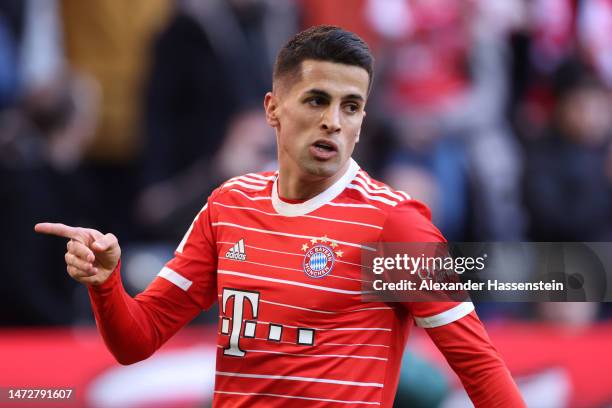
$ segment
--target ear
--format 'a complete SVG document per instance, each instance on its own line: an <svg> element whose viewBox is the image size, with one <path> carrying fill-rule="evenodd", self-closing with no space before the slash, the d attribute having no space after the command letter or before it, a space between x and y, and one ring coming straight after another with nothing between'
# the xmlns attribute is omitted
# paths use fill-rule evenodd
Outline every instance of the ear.
<svg viewBox="0 0 612 408"><path fill-rule="evenodd" d="M266 121L271 127L276 128L280 126L280 122L277 116L278 104L278 100L276 96L271 92L267 92L264 99L264 106L266 117Z"/></svg>

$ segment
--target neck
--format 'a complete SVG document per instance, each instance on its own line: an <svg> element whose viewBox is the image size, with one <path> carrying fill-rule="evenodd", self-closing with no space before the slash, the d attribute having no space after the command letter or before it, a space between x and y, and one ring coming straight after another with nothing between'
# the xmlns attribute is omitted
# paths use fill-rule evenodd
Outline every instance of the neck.
<svg viewBox="0 0 612 408"><path fill-rule="evenodd" d="M278 193L281 198L292 200L299 200L303 201L308 200L316 196L326 190L342 177L346 172L350 164L348 159L344 166L336 173L332 176L328 177L321 176L305 175L299 172L293 172L289 169L279 168L278 187Z"/></svg>

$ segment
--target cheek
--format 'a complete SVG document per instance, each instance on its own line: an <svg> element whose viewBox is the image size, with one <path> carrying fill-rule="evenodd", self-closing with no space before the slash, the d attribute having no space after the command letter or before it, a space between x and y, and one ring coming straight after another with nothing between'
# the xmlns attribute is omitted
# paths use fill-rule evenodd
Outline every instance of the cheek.
<svg viewBox="0 0 612 408"><path fill-rule="evenodd" d="M293 140L297 141L302 135L307 134L314 128L316 128L318 123L318 118L316 113L308 111L299 107L291 109L288 109L283 117L282 124L287 135Z"/></svg>
<svg viewBox="0 0 612 408"><path fill-rule="evenodd" d="M353 120L347 120L345 127L346 143L349 147L355 144L358 138L361 129L362 119L356 118Z"/></svg>

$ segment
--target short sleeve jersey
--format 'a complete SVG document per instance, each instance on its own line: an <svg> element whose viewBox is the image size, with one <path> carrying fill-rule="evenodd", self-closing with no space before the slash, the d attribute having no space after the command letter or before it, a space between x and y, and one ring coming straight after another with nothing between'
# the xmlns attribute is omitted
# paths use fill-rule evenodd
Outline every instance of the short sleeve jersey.
<svg viewBox="0 0 612 408"><path fill-rule="evenodd" d="M352 159L348 170L336 183L312 199L296 204L279 199L276 172L254 173L231 179L214 191L178 246L174 257L159 274L185 291L204 310L218 300L219 310L214 406L221 406L371 406L391 407L397 386L402 355L409 332L414 323L426 328L449 324L473 311L472 303L386 303L362 300L361 250L364 242L439 242L445 240L431 222L428 208L406 195L372 179Z"/></svg>

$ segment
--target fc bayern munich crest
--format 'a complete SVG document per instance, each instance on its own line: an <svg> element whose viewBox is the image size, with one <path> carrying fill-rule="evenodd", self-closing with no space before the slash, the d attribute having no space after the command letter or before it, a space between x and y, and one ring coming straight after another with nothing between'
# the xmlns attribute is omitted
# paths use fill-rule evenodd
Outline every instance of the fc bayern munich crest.
<svg viewBox="0 0 612 408"><path fill-rule="evenodd" d="M306 252L303 261L303 269L306 275L312 278L321 278L327 275L332 271L336 257L342 257L342 251L338 250L334 251L338 244L324 237L319 239L311 239L310 244L312 245L304 244L301 249Z"/></svg>

